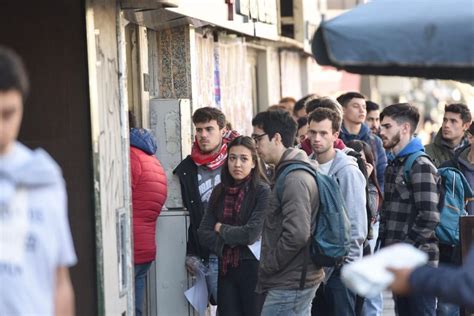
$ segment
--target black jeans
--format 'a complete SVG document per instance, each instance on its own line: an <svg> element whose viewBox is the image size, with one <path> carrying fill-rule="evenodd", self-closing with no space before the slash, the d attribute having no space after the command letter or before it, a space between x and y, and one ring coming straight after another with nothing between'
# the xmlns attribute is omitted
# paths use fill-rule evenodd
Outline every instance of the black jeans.
<svg viewBox="0 0 474 316"><path fill-rule="evenodd" d="M240 261L238 267L234 268L229 265L227 268L227 273L223 275L219 264L218 291L218 314L224 316L247 316L260 315L264 300L263 296L255 292L259 262L256 260L249 259Z"/></svg>

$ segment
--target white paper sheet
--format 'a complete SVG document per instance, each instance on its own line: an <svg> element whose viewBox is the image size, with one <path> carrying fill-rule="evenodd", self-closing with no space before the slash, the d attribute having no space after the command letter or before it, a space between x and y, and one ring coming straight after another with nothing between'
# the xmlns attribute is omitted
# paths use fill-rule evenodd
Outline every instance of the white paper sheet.
<svg viewBox="0 0 474 316"><path fill-rule="evenodd" d="M198 270L196 274L196 281L194 286L184 292L185 296L189 302L199 314L200 316L204 316L205 314L209 298L206 280L205 275L203 271Z"/></svg>
<svg viewBox="0 0 474 316"><path fill-rule="evenodd" d="M250 245L248 245L248 247L251 251L257 260L260 260L261 246L261 239L258 239L257 241Z"/></svg>

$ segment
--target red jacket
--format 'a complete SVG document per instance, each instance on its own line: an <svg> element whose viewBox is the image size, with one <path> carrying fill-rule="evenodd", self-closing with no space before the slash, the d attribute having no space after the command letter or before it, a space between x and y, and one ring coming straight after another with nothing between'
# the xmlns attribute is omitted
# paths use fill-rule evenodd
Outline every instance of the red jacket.
<svg viewBox="0 0 474 316"><path fill-rule="evenodd" d="M156 256L156 245L155 240L156 226L156 222L167 197L167 182L165 173L160 163L154 156L134 147L130 147L130 155L132 179L132 194L133 216L134 252L134 264L142 264L152 262Z"/></svg>

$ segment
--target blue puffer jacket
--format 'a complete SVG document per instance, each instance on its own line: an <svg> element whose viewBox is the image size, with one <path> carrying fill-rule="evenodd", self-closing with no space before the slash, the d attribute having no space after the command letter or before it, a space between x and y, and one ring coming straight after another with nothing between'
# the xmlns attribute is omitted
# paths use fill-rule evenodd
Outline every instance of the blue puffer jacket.
<svg viewBox="0 0 474 316"><path fill-rule="evenodd" d="M378 136L374 135L366 125L362 124L360 131L357 135L351 134L347 130L343 124L339 135L339 138L346 144L353 140L359 140L368 143L371 147L375 157L376 165L377 179L380 186L383 192L384 186L384 175L385 169L387 165L387 159L385 151L381 140Z"/></svg>

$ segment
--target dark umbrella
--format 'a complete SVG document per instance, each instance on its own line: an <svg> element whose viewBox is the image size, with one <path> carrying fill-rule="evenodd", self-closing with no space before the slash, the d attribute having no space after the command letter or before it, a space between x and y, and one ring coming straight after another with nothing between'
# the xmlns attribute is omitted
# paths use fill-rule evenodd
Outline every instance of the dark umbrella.
<svg viewBox="0 0 474 316"><path fill-rule="evenodd" d="M375 0L365 5L361 5L333 19L323 22L315 33L312 44L312 50L317 62L321 65L330 65L353 73L383 75L409 76L470 81L474 80L474 0Z"/></svg>

